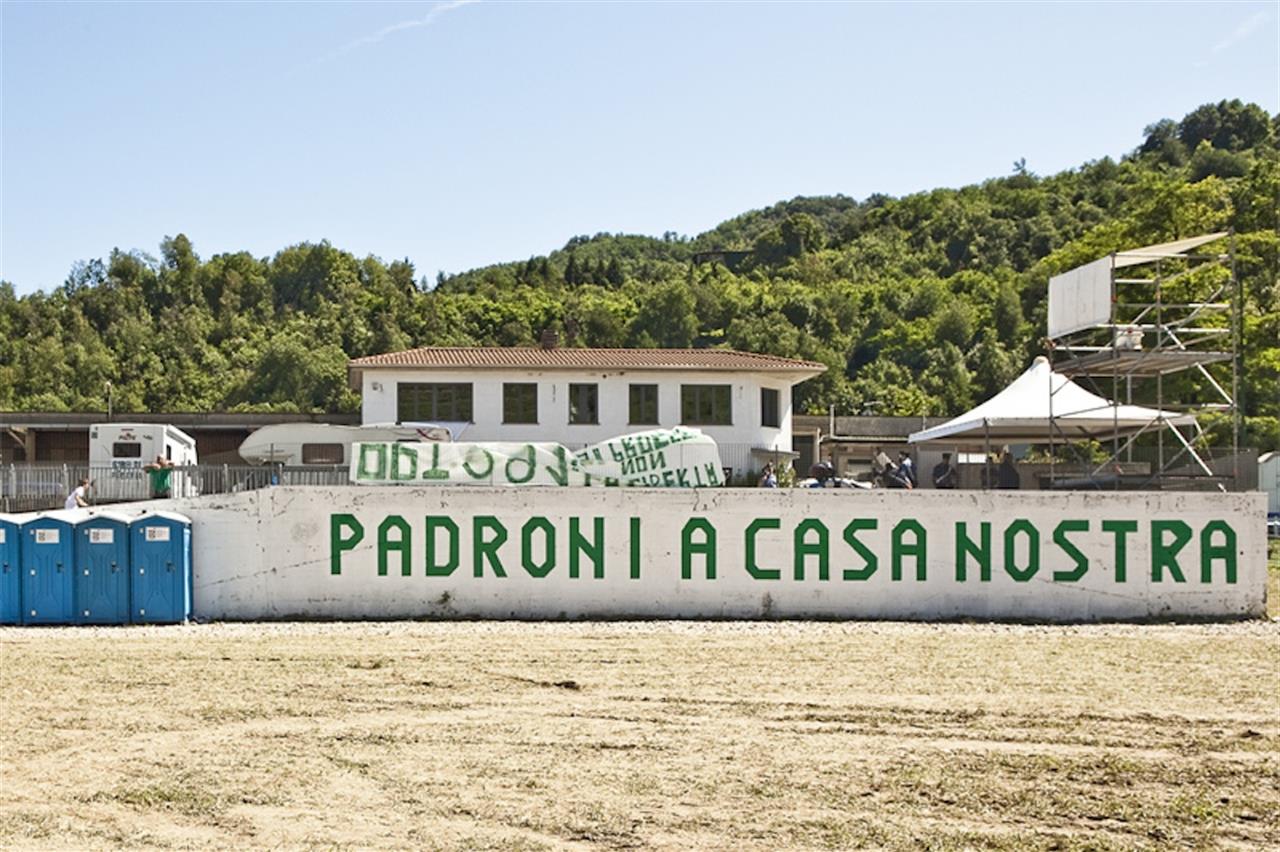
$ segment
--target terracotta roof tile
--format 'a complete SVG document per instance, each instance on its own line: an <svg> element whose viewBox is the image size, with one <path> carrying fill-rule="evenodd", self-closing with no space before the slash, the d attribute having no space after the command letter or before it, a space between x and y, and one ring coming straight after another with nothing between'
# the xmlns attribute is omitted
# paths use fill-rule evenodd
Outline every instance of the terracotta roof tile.
<svg viewBox="0 0 1280 852"><path fill-rule="evenodd" d="M348 362L351 369L403 367L469 368L596 369L676 369L762 371L826 371L826 365L820 363L725 349L655 349L547 348L532 347L427 347L358 358Z"/></svg>

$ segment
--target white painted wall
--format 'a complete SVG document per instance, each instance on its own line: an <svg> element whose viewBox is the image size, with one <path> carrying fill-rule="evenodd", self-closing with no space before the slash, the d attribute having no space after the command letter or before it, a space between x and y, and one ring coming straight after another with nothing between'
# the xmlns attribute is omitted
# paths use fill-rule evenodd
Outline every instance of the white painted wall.
<svg viewBox="0 0 1280 852"><path fill-rule="evenodd" d="M948 619L961 617L1063 621L1192 617L1261 617L1265 612L1264 495L1179 493L875 492L745 489L666 490L600 489L381 488L352 486L333 488L275 488L238 495L167 501L167 505L193 518L194 611L202 619L323 618L611 618L615 617ZM1016 519L1026 519L1040 531L1040 569L1031 579L1017 583L1003 567L1003 530ZM1186 582L1152 579L1151 521L1185 521L1194 535L1177 557ZM427 576L424 517L445 515L459 526L459 566L448 576ZM1210 521L1225 521L1236 533L1237 582L1227 583L1221 559L1206 584L1200 574L1200 531ZM718 531L717 578L706 579L703 559L695 558L690 579L681 576L681 531L690 517L706 518ZM830 579L819 579L816 557L809 557L804 579L793 578L793 529L804 519L819 519L829 528ZM958 520L977 538L982 521L992 523L992 577L984 583L971 563L965 581L956 580L954 532ZM534 516L546 517L556 531L555 566L545 578L534 578L522 566L521 526ZM473 576L473 518L494 515L508 529L508 540L497 551L508 576ZM604 519L605 577L594 579L590 561L583 558L578 579L568 576L569 521L576 516L590 538L593 518ZM905 518L917 519L927 533L926 577L917 580L915 560L904 558L901 580L892 579L890 529ZM386 576L377 574L377 527L390 515L401 515L412 529L410 576L404 576L394 553ZM364 526L364 539L341 559L341 574L331 574L331 522L333 513L350 513ZM1063 519L1087 521L1090 529L1067 537L1088 559L1087 573L1076 582L1056 581L1052 575L1075 567L1072 558L1053 542L1053 531ZM864 580L845 579L844 570L863 568L864 560L843 538L852 519L875 520L879 528L854 534L880 560L876 571ZM756 564L781 570L779 579L757 579L746 570L746 530L753 520L776 519L781 528L759 531ZM1135 521L1139 530L1127 539L1127 579L1119 583L1113 534L1100 529L1107 520ZM640 518L639 579L631 579L631 518ZM1027 536L1015 536L1015 568L1027 567ZM542 533L531 537L535 559L541 557Z"/></svg>
<svg viewBox="0 0 1280 852"><path fill-rule="evenodd" d="M1280 452L1270 452L1262 455L1259 459L1258 466L1259 470L1258 477L1259 489L1267 495L1268 500L1267 509L1268 513L1280 513Z"/></svg>
<svg viewBox="0 0 1280 852"><path fill-rule="evenodd" d="M784 451L791 450L791 381L781 374L760 374L723 371L567 371L365 369L362 380L362 421L366 424L397 421L397 384L403 382L472 383L474 422L460 438L469 441L539 441L560 443L575 447L654 427L655 424L629 424L629 384L657 384L659 388L659 427L681 426L681 384L731 384L732 426L697 426L720 444L742 444ZM502 387L504 383L538 383L538 424L503 424ZM599 424L569 424L569 384L597 383L599 398ZM780 426L775 428L761 426L761 387L779 390Z"/></svg>

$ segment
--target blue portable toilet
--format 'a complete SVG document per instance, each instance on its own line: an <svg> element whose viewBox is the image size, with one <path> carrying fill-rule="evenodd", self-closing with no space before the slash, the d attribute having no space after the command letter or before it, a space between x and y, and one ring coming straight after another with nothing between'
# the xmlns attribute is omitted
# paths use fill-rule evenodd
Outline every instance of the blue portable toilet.
<svg viewBox="0 0 1280 852"><path fill-rule="evenodd" d="M178 623L189 618L191 611L191 520L183 515L165 511L154 511L133 519L130 524L130 557L132 564L130 598L130 618L133 623Z"/></svg>
<svg viewBox="0 0 1280 852"><path fill-rule="evenodd" d="M21 529L21 577L22 623L27 624L70 624L75 622L73 573L74 565L74 523L87 512L58 511L38 514L23 523Z"/></svg>
<svg viewBox="0 0 1280 852"><path fill-rule="evenodd" d="M77 624L128 624L130 612L129 583L130 520L127 516L107 511L96 511L75 524L75 609Z"/></svg>
<svg viewBox="0 0 1280 852"><path fill-rule="evenodd" d="M0 624L21 624L21 590L20 531L21 519L18 515L0 514Z"/></svg>

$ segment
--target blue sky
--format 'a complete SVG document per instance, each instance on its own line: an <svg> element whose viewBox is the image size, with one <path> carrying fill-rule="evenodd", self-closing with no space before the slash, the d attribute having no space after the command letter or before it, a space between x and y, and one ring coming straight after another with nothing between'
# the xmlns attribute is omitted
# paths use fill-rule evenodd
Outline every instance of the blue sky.
<svg viewBox="0 0 1280 852"><path fill-rule="evenodd" d="M678 4L486 3L14 3L0 5L3 55L0 274L22 293L59 286L75 260L106 256L114 246L155 253L163 236L186 232L202 257L243 248L263 257L295 242L326 240L361 255L411 259L426 276L549 252L577 233L697 233L741 212L801 194L898 195L1006 174L1019 157L1044 175L1137 146L1144 126L1163 117L1179 118L1201 103L1238 97L1280 112L1280 3L1190 4Z"/></svg>

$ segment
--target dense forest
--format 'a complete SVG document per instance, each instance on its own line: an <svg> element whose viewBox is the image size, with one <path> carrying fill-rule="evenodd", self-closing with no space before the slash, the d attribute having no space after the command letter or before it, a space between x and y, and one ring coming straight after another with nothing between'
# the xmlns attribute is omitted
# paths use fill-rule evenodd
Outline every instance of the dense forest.
<svg viewBox="0 0 1280 852"><path fill-rule="evenodd" d="M1049 177L1032 174L1020 160L1008 175L970 186L897 197L802 197L738 216L696 237L605 234L575 237L551 254L428 279L409 262L357 257L326 242L289 246L268 259L240 252L201 259L185 234L163 239L157 256L125 250L75 264L62 287L17 298L12 284L0 282L0 410L105 410L108 380L116 411L294 410L347 412L359 406L345 379L347 358L422 345L527 345L545 329L557 329L565 346L725 347L819 360L831 369L795 392L798 411L950 416L997 391L1042 351L1049 276L1112 251L1234 227L1238 271L1246 297L1242 394L1248 441L1271 449L1280 443L1280 119L1255 105L1225 100L1146 128L1141 146L1117 160L1106 157Z"/></svg>

